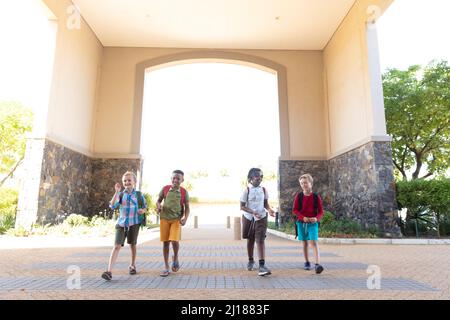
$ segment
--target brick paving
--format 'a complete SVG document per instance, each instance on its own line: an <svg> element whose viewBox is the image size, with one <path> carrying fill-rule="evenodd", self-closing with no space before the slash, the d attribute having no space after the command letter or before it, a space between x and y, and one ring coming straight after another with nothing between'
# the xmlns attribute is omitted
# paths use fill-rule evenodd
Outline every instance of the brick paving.
<svg viewBox="0 0 450 320"><path fill-rule="evenodd" d="M266 242L267 250L266 262L273 274L266 277L257 277L257 271L246 271L245 240L233 241L233 230L222 228L183 228L180 256L181 270L164 278L158 276L163 264L159 238L138 245L137 275L133 276L127 274L130 253L127 247L123 248L113 272L113 281L107 282L100 278L101 272L106 268L111 247L27 249L0 250L0 299L108 299L119 296L124 299L412 299L450 299L450 246L446 245L321 245L321 262L326 270L320 275L302 269L303 261L300 243L269 235ZM380 271L380 289L368 289L368 267L375 265ZM76 266L80 273L79 283L75 280L68 266ZM434 271L436 266L441 266L439 272Z"/></svg>

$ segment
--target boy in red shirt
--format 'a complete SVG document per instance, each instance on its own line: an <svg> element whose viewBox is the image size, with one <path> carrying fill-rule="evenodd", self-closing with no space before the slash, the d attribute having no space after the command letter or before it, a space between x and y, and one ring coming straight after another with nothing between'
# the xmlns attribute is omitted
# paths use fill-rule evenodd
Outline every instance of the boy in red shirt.
<svg viewBox="0 0 450 320"><path fill-rule="evenodd" d="M320 274L324 269L319 262L318 233L320 219L323 215L323 208L322 201L319 195L312 192L313 179L310 174L305 174L300 176L299 180L302 191L297 193L294 199L293 208L293 214L297 216L296 229L297 227L298 240L303 242L303 251L305 259L304 270L310 270L311 266L308 255L308 242L313 248L315 263L315 273Z"/></svg>

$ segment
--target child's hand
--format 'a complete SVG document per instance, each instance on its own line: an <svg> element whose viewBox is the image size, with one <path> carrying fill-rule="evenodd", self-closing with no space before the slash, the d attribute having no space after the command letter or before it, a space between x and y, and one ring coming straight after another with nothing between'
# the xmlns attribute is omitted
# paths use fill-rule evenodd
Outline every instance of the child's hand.
<svg viewBox="0 0 450 320"><path fill-rule="evenodd" d="M115 186L115 190L116 192L120 192L121 191L121 187L120 183L116 183Z"/></svg>
<svg viewBox="0 0 450 320"><path fill-rule="evenodd" d="M138 215L139 214L141 215L145 213L144 209L139 209L138 211Z"/></svg>
<svg viewBox="0 0 450 320"><path fill-rule="evenodd" d="M181 225L184 226L186 223L187 219L183 216L180 220Z"/></svg>
<svg viewBox="0 0 450 320"><path fill-rule="evenodd" d="M255 210L254 215L257 219L260 219L261 215L257 212Z"/></svg>
<svg viewBox="0 0 450 320"><path fill-rule="evenodd" d="M160 203L158 201L156 204L157 208L157 212L158 214L161 213L162 208Z"/></svg>
<svg viewBox="0 0 450 320"><path fill-rule="evenodd" d="M270 216L275 217L275 212L271 209L269 209L269 212Z"/></svg>
<svg viewBox="0 0 450 320"><path fill-rule="evenodd" d="M310 221L314 223L316 223L318 221L317 218L310 218Z"/></svg>
<svg viewBox="0 0 450 320"><path fill-rule="evenodd" d="M306 217L304 217L303 220L304 223L306 223L310 222L310 219Z"/></svg>

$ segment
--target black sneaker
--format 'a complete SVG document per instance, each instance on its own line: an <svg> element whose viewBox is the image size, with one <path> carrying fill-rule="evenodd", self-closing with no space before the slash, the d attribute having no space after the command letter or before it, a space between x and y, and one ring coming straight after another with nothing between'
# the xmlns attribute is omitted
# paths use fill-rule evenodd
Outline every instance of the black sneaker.
<svg viewBox="0 0 450 320"><path fill-rule="evenodd" d="M255 261L249 261L247 264L247 270L250 271L254 270Z"/></svg>
<svg viewBox="0 0 450 320"><path fill-rule="evenodd" d="M311 265L309 261L308 261L304 263L304 270L310 270L311 269Z"/></svg>
<svg viewBox="0 0 450 320"><path fill-rule="evenodd" d="M320 264L315 264L315 272L316 274L320 274L324 269Z"/></svg>
<svg viewBox="0 0 450 320"><path fill-rule="evenodd" d="M259 269L258 275L260 276L264 276L272 274L271 273L271 271L265 266L260 266Z"/></svg>

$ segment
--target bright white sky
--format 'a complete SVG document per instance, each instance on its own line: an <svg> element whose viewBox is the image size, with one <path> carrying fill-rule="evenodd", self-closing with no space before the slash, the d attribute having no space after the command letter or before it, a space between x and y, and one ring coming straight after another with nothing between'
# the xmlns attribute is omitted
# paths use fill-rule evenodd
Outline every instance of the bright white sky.
<svg viewBox="0 0 450 320"><path fill-rule="evenodd" d="M157 179L155 185L161 185L159 179L168 179L171 170L177 167L186 171L203 169L213 176L226 167L230 175L234 175L239 164L237 175L242 177L251 165L257 165L276 160L280 153L276 90L276 79L274 75L255 69L233 65L217 64L201 65L183 65L159 70L151 73L146 82L146 92L144 114L143 153L149 166L145 167L144 178ZM49 84L54 40L51 31L37 8L30 5L28 11L18 7L35 0L0 1L0 100L18 100L34 109L44 119ZM450 0L396 0L377 23L381 66L383 71L387 68L406 68L413 64L426 64L433 59L445 59L450 62L450 20L448 16L450 9ZM165 148L166 144L172 145L169 158ZM157 111L157 119L152 120L151 115ZM255 160L244 160L244 155ZM41 127L46 122L40 120Z"/></svg>
<svg viewBox="0 0 450 320"><path fill-rule="evenodd" d="M450 21L449 17L450 11L450 0L395 0L389 8L379 20L377 23L381 68L382 72L389 68L407 69L410 65L417 64L425 65L434 59L443 59L450 62Z"/></svg>
<svg viewBox="0 0 450 320"><path fill-rule="evenodd" d="M210 198L216 196L221 198L234 197L241 187L239 182L252 166L262 166L276 172L280 148L277 81L276 75L259 69L234 64L214 63L196 63L179 65L160 69L147 73L145 83L143 125L141 151L144 156L144 181L148 181L150 190L155 194L162 184L169 182L171 172L175 169L181 169L186 173L206 170L208 178L196 180L190 179L194 186L195 193ZM225 179L220 174L221 170L226 170L230 177ZM211 189L211 183L217 185Z"/></svg>

